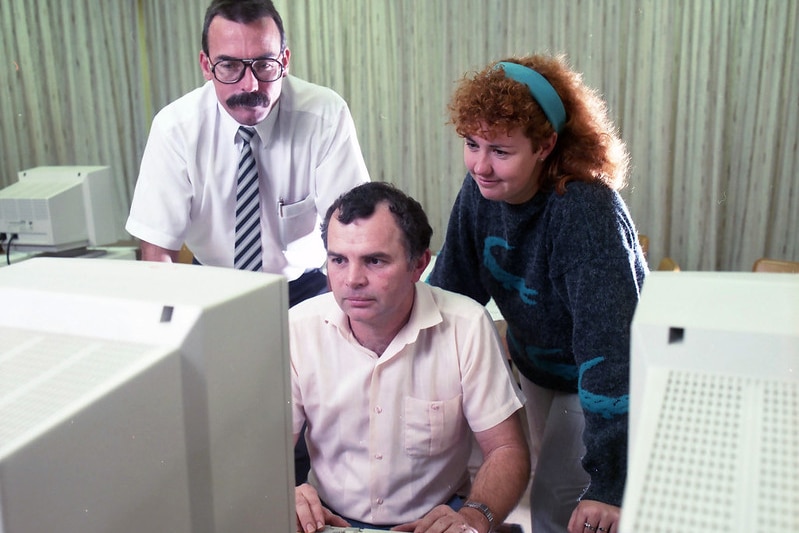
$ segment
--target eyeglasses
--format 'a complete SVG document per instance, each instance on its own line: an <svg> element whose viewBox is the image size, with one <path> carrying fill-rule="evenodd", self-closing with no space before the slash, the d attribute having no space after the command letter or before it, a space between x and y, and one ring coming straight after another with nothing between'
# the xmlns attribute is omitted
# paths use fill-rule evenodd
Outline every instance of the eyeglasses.
<svg viewBox="0 0 799 533"><path fill-rule="evenodd" d="M264 58L262 59L224 59L219 61L212 65L211 70L215 78L220 82L226 84L234 84L239 82L244 76L247 67L249 67L256 79L262 82L272 82L277 80L283 75L284 67L281 61L276 58Z"/></svg>

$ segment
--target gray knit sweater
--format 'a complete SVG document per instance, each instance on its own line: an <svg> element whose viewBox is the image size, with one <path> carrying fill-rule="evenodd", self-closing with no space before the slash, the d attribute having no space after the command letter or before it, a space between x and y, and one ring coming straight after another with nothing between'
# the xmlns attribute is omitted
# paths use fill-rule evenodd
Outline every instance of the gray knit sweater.
<svg viewBox="0 0 799 533"><path fill-rule="evenodd" d="M564 195L542 190L525 204L515 205L484 199L471 176L467 175L452 210L445 241L428 281L434 285L467 295L484 304L493 297L508 325L509 354L523 375L540 386L578 394L585 413L584 441L587 451L582 463L592 480L583 498L621 506L626 472L629 372L630 326L647 268L629 212L620 195L601 183L570 182Z"/></svg>

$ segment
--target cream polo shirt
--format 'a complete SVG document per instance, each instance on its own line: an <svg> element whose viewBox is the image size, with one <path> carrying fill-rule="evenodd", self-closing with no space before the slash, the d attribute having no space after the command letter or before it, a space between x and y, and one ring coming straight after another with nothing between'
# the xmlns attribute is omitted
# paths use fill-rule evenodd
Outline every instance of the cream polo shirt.
<svg viewBox="0 0 799 533"><path fill-rule="evenodd" d="M267 118L256 126L257 133L252 142L259 173L263 270L295 279L308 269L321 267L327 258L318 227L329 206L340 194L369 179L349 110L343 99L332 90L289 76L284 79L281 96ZM185 242L200 262L207 265L233 267L237 166L242 141L236 137L239 125L218 102L213 83L209 82L168 105L155 116L143 157L126 228L131 235L164 248L178 250Z"/></svg>
<svg viewBox="0 0 799 533"><path fill-rule="evenodd" d="M415 302L409 321L380 357L357 342L331 292L303 302L290 310L290 339L292 370L293 428L296 435L307 420L307 439L312 468L308 481L317 488L322 500L343 516L373 524L398 524L418 519L468 484L467 464L472 444L471 433L490 429L522 407L524 399L512 378L493 323L485 309L469 298L417 282Z"/></svg>

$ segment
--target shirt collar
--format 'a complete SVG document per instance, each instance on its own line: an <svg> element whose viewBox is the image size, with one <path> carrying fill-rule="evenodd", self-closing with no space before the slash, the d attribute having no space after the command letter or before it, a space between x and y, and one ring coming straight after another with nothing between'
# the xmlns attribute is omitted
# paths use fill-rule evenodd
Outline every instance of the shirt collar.
<svg viewBox="0 0 799 533"><path fill-rule="evenodd" d="M262 146L266 146L269 140L272 136L280 109L281 98L279 98L265 119L254 126L257 135ZM221 126L225 138L229 138L236 142L238 129L242 125L237 122L217 100L217 107L220 118Z"/></svg>
<svg viewBox="0 0 799 533"><path fill-rule="evenodd" d="M415 283L415 293L414 304L408 321L391 342L388 348L380 358L387 359L403 347L416 341L421 330L433 327L441 323L443 319L436 303L432 287L424 282ZM336 303L329 308L324 318L327 323L337 328L342 336L353 343L358 344L351 330L347 316Z"/></svg>
<svg viewBox="0 0 799 533"><path fill-rule="evenodd" d="M273 134L279 113L282 98L278 98L278 100L270 111L266 118L255 126L256 131L261 141L262 146L266 146L271 138Z"/></svg>

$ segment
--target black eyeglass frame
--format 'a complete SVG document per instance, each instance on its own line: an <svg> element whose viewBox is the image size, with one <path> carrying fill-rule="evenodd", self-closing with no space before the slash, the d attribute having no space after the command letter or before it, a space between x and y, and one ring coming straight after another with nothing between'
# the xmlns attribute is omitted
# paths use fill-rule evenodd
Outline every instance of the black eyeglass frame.
<svg viewBox="0 0 799 533"><path fill-rule="evenodd" d="M277 81L284 75L285 68L279 56L275 58L270 57L266 58L245 59L233 58L228 58L222 59L211 65L211 71L215 79L221 83L226 84L234 84L240 82L243 78L248 67L256 79L265 83ZM226 81L219 78L216 72L216 67L222 62L237 62L243 64L238 77L232 81ZM254 67L255 63L265 61L279 65L279 70L276 76L272 79L262 79L256 71Z"/></svg>

